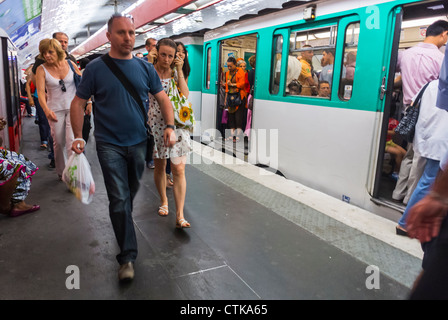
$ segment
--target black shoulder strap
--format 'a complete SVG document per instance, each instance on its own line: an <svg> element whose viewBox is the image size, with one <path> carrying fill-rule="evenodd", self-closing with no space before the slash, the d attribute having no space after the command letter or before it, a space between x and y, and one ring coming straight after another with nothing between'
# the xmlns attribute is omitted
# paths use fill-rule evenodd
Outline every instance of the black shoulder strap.
<svg viewBox="0 0 448 320"><path fill-rule="evenodd" d="M417 108L419 107L422 96L425 90L429 84L431 82L429 82L425 84L422 88L418 94L416 98L413 102L412 105Z"/></svg>
<svg viewBox="0 0 448 320"><path fill-rule="evenodd" d="M147 120L147 117L143 103L135 88L125 75L108 54L105 54L101 56L101 58L110 69L114 75L118 78L125 88L138 104L144 117L145 121L146 124Z"/></svg>

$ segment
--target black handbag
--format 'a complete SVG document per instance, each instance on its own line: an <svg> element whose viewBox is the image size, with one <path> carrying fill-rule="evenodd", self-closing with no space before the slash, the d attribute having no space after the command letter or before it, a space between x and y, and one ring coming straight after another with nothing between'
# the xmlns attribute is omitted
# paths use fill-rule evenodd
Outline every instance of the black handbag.
<svg viewBox="0 0 448 320"><path fill-rule="evenodd" d="M227 93L226 102L226 106L228 110L229 113L233 113L236 112L238 106L241 105L242 102L240 92L238 92L240 91L232 93L230 92ZM235 77L236 73L231 77L231 80Z"/></svg>
<svg viewBox="0 0 448 320"><path fill-rule="evenodd" d="M404 139L408 142L412 143L415 134L415 130L416 124L418 120L420 108L421 99L424 92L429 83L427 83L420 91L416 98L411 105L407 108L406 113L397 126L394 131Z"/></svg>
<svg viewBox="0 0 448 320"><path fill-rule="evenodd" d="M230 109L234 109L238 106L241 105L241 96L239 92L232 93L228 92L227 97L227 107ZM229 110L230 113L233 113L231 112L233 111Z"/></svg>

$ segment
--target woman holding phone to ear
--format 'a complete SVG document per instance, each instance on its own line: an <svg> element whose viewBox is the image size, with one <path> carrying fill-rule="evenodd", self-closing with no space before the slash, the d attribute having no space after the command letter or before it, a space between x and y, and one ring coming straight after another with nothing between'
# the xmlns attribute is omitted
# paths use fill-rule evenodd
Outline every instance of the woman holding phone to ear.
<svg viewBox="0 0 448 320"><path fill-rule="evenodd" d="M192 150L190 139L190 133L187 129L176 128L176 135L178 139L175 145L171 148L165 146L163 142L163 131L165 127L165 123L161 112L156 100L150 94L149 120L155 141L154 153L153 157L155 166L154 173L154 179L160 198L160 205L158 211L159 216L168 216L168 199L166 193L166 163L168 158L170 160L174 183L173 189L176 208L176 228L189 228L190 224L184 217L184 207L186 192L186 184L185 171L186 157ZM171 79L173 76L179 90L186 98L190 94L183 70L184 60L177 51L176 43L170 39L166 38L160 40L157 44L157 58L154 66L159 76L165 92L169 92Z"/></svg>
<svg viewBox="0 0 448 320"><path fill-rule="evenodd" d="M185 46L182 42L176 42L177 48L177 54L176 54L179 58L183 60L182 71L184 75L185 81L188 85L188 80L191 68L188 59L188 55L187 50ZM167 183L167 187L171 187L173 186L173 182L171 176L171 168L170 161L167 161L166 167Z"/></svg>

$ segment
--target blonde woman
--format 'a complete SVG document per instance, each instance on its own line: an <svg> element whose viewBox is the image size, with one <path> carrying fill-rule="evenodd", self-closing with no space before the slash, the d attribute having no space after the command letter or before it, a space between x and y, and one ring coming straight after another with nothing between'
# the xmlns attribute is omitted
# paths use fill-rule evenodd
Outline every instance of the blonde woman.
<svg viewBox="0 0 448 320"><path fill-rule="evenodd" d="M71 62L76 73L81 75L80 71L72 61L66 59L66 54L57 39L44 39L39 44L40 58L46 61L36 69L36 85L39 102L49 122L53 139L55 163L57 173L60 180L64 169L67 157L71 155L72 151L71 149L74 138L70 121L70 105L75 95L76 91L74 80L74 74L69 65Z"/></svg>
<svg viewBox="0 0 448 320"><path fill-rule="evenodd" d="M184 206L186 194L186 184L185 171L186 157L192 150L190 139L190 134L188 130L177 128L176 131L177 143L172 147L166 147L163 141L163 131L165 127L165 122L163 118L158 104L154 97L150 95L149 116L149 120L155 141L154 154L153 156L155 165L154 178L156 186L160 196L160 206L158 212L159 216L164 216L168 215L168 199L166 193L166 183L167 181L165 172L167 159L171 162L171 167L174 185L173 190L176 207L176 228L190 228L190 223L184 218ZM183 67L184 61L177 52L177 47L175 42L170 39L166 38L161 40L157 44L157 59L154 66L158 74L165 92L169 93L170 81L174 72L174 78L177 83L179 91L188 98L189 92L183 71Z"/></svg>

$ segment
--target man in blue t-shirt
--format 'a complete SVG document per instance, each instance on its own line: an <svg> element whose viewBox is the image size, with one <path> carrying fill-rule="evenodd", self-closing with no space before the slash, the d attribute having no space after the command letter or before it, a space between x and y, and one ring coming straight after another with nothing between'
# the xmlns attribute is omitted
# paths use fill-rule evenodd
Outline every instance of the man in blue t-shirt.
<svg viewBox="0 0 448 320"><path fill-rule="evenodd" d="M95 107L94 114L96 149L103 174L109 200L109 211L111 220L120 251L117 257L120 267L118 274L120 280L132 280L134 276L133 264L137 256L137 241L132 216L132 202L139 188L139 181L144 171L147 143L146 118L139 105L101 58L94 60L87 65L71 105L71 121L75 139L72 148L78 155L84 151L85 142L82 138L82 129L84 109L87 100L93 95L95 99ZM128 15L115 14L108 20L108 30L106 34L111 44L109 55L118 67L126 76L135 88L142 101L148 100L148 93L153 94L161 108L167 126L164 133L164 140L167 146L173 147L175 141L173 109L170 100L164 91L157 73L152 65L140 59L133 57L132 52L135 41L135 29L132 16Z"/></svg>

